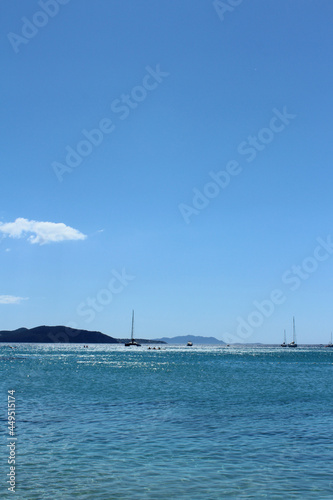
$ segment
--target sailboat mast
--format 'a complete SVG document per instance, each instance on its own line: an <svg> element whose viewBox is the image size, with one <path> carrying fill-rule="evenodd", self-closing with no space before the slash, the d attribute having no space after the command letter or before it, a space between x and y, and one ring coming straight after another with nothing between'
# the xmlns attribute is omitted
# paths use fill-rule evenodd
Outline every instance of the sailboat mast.
<svg viewBox="0 0 333 500"><path fill-rule="evenodd" d="M295 319L293 316L293 341L296 342L295 337Z"/></svg>
<svg viewBox="0 0 333 500"><path fill-rule="evenodd" d="M284 328L284 344L286 344L286 331Z"/></svg>
<svg viewBox="0 0 333 500"><path fill-rule="evenodd" d="M132 320L131 335L131 339L133 342L134 328L134 310L132 310Z"/></svg>

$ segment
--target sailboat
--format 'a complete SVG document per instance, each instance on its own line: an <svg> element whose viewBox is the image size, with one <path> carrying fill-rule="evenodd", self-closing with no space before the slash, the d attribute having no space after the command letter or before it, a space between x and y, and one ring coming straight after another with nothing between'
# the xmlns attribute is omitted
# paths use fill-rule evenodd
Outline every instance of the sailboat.
<svg viewBox="0 0 333 500"><path fill-rule="evenodd" d="M332 338L332 331L331 333L331 338L329 344L325 345L325 347L333 347Z"/></svg>
<svg viewBox="0 0 333 500"><path fill-rule="evenodd" d="M126 343L125 342L125 346L141 346L140 344L135 341L133 337L134 331L134 309L132 312L132 321L131 334L131 338L130 342Z"/></svg>
<svg viewBox="0 0 333 500"><path fill-rule="evenodd" d="M295 319L293 316L293 338L292 343L291 341L288 345L288 347L297 347L295 331Z"/></svg>
<svg viewBox="0 0 333 500"><path fill-rule="evenodd" d="M281 345L281 347L287 347L286 338L286 330L284 330L284 341Z"/></svg>

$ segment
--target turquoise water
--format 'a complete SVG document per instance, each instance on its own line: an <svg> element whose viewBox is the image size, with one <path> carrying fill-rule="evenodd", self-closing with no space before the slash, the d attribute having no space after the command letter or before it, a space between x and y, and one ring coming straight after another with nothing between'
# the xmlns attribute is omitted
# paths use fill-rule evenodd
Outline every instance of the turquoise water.
<svg viewBox="0 0 333 500"><path fill-rule="evenodd" d="M332 461L333 399L332 379L333 371L333 350L321 348L300 348L293 350L269 347L243 348L197 347L190 348L164 347L160 350L95 345L85 349L82 345L57 345L18 345L17 349L0 346L1 392L1 411L0 498L13 498L13 493L7 493L7 430L6 411L8 390L15 389L17 426L16 497L23 500L52 499L196 500L237 499L333 499Z"/></svg>

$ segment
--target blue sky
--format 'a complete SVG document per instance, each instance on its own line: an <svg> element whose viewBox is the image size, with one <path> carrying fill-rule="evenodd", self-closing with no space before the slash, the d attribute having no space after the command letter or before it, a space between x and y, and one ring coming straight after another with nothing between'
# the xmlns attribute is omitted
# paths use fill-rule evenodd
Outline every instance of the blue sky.
<svg viewBox="0 0 333 500"><path fill-rule="evenodd" d="M2 5L1 28L2 166L0 221L0 295L1 329L66 324L123 338L130 333L131 309L136 309L136 336L150 338L188 334L212 336L229 342L281 343L285 329L290 340L295 315L298 343L327 343L333 326L332 305L333 267L332 230L332 149L331 130L333 74L331 61L333 4L328 0L319 3L308 0L199 2L159 0L31 1L5 0Z"/></svg>

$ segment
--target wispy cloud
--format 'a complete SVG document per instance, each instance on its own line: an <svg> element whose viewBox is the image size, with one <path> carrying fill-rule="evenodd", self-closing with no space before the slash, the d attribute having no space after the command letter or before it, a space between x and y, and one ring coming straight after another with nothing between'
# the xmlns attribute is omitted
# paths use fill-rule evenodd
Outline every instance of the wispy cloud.
<svg viewBox="0 0 333 500"><path fill-rule="evenodd" d="M24 300L28 300L28 298L14 296L8 295L0 295L0 304L19 304Z"/></svg>
<svg viewBox="0 0 333 500"><path fill-rule="evenodd" d="M38 244L42 245L47 243L64 241L67 240L84 240L87 236L75 229L62 223L45 222L30 220L23 218L17 218L14 222L6 223L0 223L0 231L4 236L8 236L12 238L24 238L28 235L28 241L32 244Z"/></svg>

